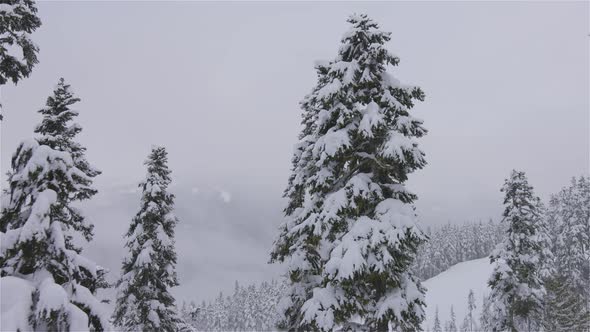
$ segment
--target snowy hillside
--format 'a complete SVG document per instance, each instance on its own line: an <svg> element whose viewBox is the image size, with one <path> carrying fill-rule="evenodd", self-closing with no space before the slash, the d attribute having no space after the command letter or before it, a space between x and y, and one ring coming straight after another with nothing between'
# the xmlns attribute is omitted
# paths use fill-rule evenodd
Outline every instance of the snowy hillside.
<svg viewBox="0 0 590 332"><path fill-rule="evenodd" d="M450 309L452 304L456 317L457 325L460 325L467 312L467 297L470 289L474 291L476 302L475 316L478 321L481 310L483 295L489 293L487 282L492 272L493 265L491 265L488 258L482 258L457 264L436 276L427 280L422 284L427 288L426 297L426 319L423 323L423 328L427 331L432 330L434 323L436 307L438 306L439 312L439 318L443 326L446 321L450 320Z"/></svg>
<svg viewBox="0 0 590 332"><path fill-rule="evenodd" d="M214 299L212 298L205 304L200 306L201 310L195 311L199 307L187 308L183 313L186 320L198 331L228 331L257 330L256 326L276 326L279 315L273 313L275 307L286 290L285 285L281 283L263 283L254 285L241 285L226 297L218 296ZM464 262L455 265L438 275L422 283L427 289L425 298L427 306L426 311L426 319L422 326L426 332L433 330L436 307L439 306L439 319L443 325L450 317L450 308L452 304L455 312L457 326L461 326L463 319L467 312L467 297L470 289L473 290L476 304L474 315L475 321L479 322L483 294L488 294L487 282L492 270L488 257ZM229 317L251 317L251 319L244 320L237 322Z"/></svg>

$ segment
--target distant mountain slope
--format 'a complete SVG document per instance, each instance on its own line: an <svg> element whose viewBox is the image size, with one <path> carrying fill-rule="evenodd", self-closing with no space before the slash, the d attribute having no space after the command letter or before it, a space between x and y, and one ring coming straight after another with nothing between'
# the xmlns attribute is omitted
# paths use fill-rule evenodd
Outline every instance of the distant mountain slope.
<svg viewBox="0 0 590 332"><path fill-rule="evenodd" d="M492 272L493 267L490 263L488 257L456 264L447 270L430 279L426 280L423 284L427 289L426 296L426 319L423 324L423 328L427 331L433 330L436 306L439 310L439 319L443 328L446 321L450 319L450 307L453 305L456 317L456 323L459 328L467 312L467 298L470 288L474 291L477 306L475 312L476 319L479 321L481 311L483 295L487 295L490 291L487 285L487 281Z"/></svg>
<svg viewBox="0 0 590 332"><path fill-rule="evenodd" d="M282 218L281 209L283 205L280 194L265 189L260 192L249 192L238 186L228 188L220 186L177 184L170 191L176 195L175 213L180 221L176 229L176 246L178 254L177 268L180 285L171 290L179 301L198 301L215 297L220 290L229 295L233 290L235 281L245 284L280 277L280 267L267 264L269 257L269 249L275 236ZM139 209L140 197L135 185L111 188L102 188L93 200L84 203L83 209L88 219L95 224L95 237L85 251L87 255L111 271L108 277L109 281L115 281L119 276L122 258L128 253L124 247L124 234L127 230L132 219ZM105 296L112 297L114 293L110 290L105 292Z"/></svg>

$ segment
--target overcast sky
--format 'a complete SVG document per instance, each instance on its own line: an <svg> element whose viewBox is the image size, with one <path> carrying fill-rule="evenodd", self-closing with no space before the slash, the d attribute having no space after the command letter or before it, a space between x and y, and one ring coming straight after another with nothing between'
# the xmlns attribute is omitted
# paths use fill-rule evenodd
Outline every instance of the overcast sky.
<svg viewBox="0 0 590 332"><path fill-rule="evenodd" d="M425 120L429 134L420 141L430 165L412 175L408 187L420 196L418 206L425 222L495 217L501 212L499 187L512 168L525 170L542 199L566 185L571 176L589 173L589 2L566 3L500 2L322 3L83 2L39 2L38 7L43 26L32 36L40 47L40 62L29 79L2 89L5 118L2 124L1 165L4 174L18 141L29 137L40 118L35 111L42 107L59 77L64 76L81 99L79 122L84 128L79 140L88 147L88 160L104 172L96 181L99 186L136 183L145 173L142 163L153 143L168 147L175 182L207 182L215 185L281 194L289 174L291 153L299 130L299 101L315 85L314 61L334 59L350 13L367 13L393 34L388 48L401 58L401 64L392 73L404 82L422 86L427 100L415 107L415 115Z"/></svg>

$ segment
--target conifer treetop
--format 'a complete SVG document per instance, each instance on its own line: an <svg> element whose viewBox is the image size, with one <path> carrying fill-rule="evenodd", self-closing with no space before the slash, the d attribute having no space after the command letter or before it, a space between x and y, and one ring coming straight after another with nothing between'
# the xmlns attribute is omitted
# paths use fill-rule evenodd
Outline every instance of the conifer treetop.
<svg viewBox="0 0 590 332"><path fill-rule="evenodd" d="M540 199L533 194L533 187L529 185L528 181L524 172L515 170L513 170L501 190L501 191L505 193L504 203L506 207L503 214L504 218L515 218L528 216L529 217L535 218L539 217L539 212L537 209L540 203Z"/></svg>
<svg viewBox="0 0 590 332"><path fill-rule="evenodd" d="M70 85L65 83L64 78L60 78L54 90L52 95L47 98L46 106L37 112L43 115L43 121L36 127L35 132L41 135L40 140L46 141L47 145L52 145L53 148L63 148L62 144L67 143L83 129L77 124L68 125L79 113L77 111L70 109L70 106L80 101L80 98L76 97L70 89ZM64 141L57 140L58 138Z"/></svg>

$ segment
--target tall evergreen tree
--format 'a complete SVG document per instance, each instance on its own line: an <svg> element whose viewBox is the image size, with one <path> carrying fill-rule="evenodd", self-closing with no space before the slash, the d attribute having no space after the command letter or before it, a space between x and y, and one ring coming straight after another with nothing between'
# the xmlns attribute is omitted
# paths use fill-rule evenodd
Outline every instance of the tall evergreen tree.
<svg viewBox="0 0 590 332"><path fill-rule="evenodd" d="M590 252L589 248L590 240L590 178L581 177L577 179L573 178L570 186L563 189L551 198L547 218L552 239L553 259L550 264L551 275L545 279L547 291L544 325L546 330L557 331L584 331L590 329Z"/></svg>
<svg viewBox="0 0 590 332"><path fill-rule="evenodd" d="M514 170L506 181L502 189L505 194L504 202L505 208L503 221L508 227L504 241L498 245L490 257L491 261L495 266L489 284L491 288L492 314L495 331L521 331L525 330L530 331L538 330L543 310L543 298L545 294L545 289L539 272L542 268L547 244L543 242L541 230L542 207L539 198L534 195L533 188L529 185L524 172Z"/></svg>
<svg viewBox="0 0 590 332"><path fill-rule="evenodd" d="M306 240L300 238L310 236L309 232L301 232L296 236L289 236L302 209L308 189L306 184L309 179L313 157L312 150L317 138L316 134L318 117L322 107L322 101L319 95L320 91L331 82L327 76L329 69L325 64L319 63L315 65L318 78L318 83L311 93L306 96L300 104L302 111L302 121L303 129L299 136L299 141L295 147L292 162L292 171L284 196L289 200L284 210L287 220L281 227L281 234L275 242L273 251L271 255L271 262L284 261L291 253L291 247L298 239L300 244ZM304 262L293 262L297 265L303 264L308 266L304 268L293 266L295 271L293 277L297 279L298 287L289 288L291 292L279 304L278 308L284 318L278 323L279 327L286 328L296 326L300 320L300 309L304 302L308 298L318 281L318 267L312 268L314 257L299 256Z"/></svg>
<svg viewBox="0 0 590 332"><path fill-rule="evenodd" d="M438 306L436 307L435 316L433 332L442 332L441 324L440 322L439 315Z"/></svg>
<svg viewBox="0 0 590 332"><path fill-rule="evenodd" d="M234 287L234 291L230 302L229 300L228 326L229 324L228 329L232 331L238 329L240 325L244 320L241 314L243 305L238 299L240 292L241 294L241 289L239 284L236 279Z"/></svg>
<svg viewBox="0 0 590 332"><path fill-rule="evenodd" d="M474 311L475 313L476 306L474 293L472 289L470 289L468 296L468 305L467 307L468 311L465 319L467 323L466 325L467 331L471 332L479 330L478 329Z"/></svg>
<svg viewBox="0 0 590 332"><path fill-rule="evenodd" d="M482 311L480 315L480 330L483 332L492 332L493 330L493 324L491 315L490 302L489 298L488 296L484 294L482 302Z"/></svg>
<svg viewBox="0 0 590 332"><path fill-rule="evenodd" d="M166 191L171 181L170 174L167 164L168 159L166 150L162 147L154 147L145 163L147 167L147 178L138 186L142 189L141 208L134 218L126 235L127 239L126 246L130 252L129 256L123 262L121 279L117 283L117 299L114 314L114 323L121 329L127 331L177 331L186 326L177 313L174 297L169 293L170 288L178 285L175 267L177 258L174 246L174 230L178 220L173 214L174 196Z"/></svg>
<svg viewBox="0 0 590 332"><path fill-rule="evenodd" d="M292 173L289 178L288 185L284 193L284 197L288 198L288 204L284 211L287 216L292 215L297 209L302 207L304 200L306 188L305 184L309 175L308 166L312 159L310 147L315 143L315 137L314 133L320 110L322 106L322 100L318 97L318 93L330 82L327 76L329 69L325 64L318 62L315 67L318 79L318 83L311 93L306 96L300 104L302 111L302 119L301 123L303 128L299 136L299 140L294 149L294 154L292 160ZM272 255L274 259L278 253ZM276 241L281 241L281 237Z"/></svg>
<svg viewBox="0 0 590 332"><path fill-rule="evenodd" d="M585 297L590 296L590 209L590 178L580 177L579 179L573 178L569 187L562 190L559 214L559 222L556 229L557 236L556 241L556 267L564 276L568 278L573 287Z"/></svg>
<svg viewBox="0 0 590 332"><path fill-rule="evenodd" d="M469 332L469 321L467 316L465 316L463 321L461 325L460 331L463 332Z"/></svg>
<svg viewBox="0 0 590 332"><path fill-rule="evenodd" d="M403 186L409 173L424 166L426 162L414 139L427 133L420 120L409 115L415 100L424 100L424 93L417 87L403 85L387 71L388 66L397 66L400 60L384 47L391 34L381 31L376 23L365 15L352 15L348 21L352 26L344 36L337 58L319 69L318 86L306 100L313 111L309 112L304 108L304 122L308 113L312 124L304 129L305 142L296 153L294 172L287 190L289 202L286 212L287 217L271 256L271 261L287 262L290 290L281 303L285 317L284 327L291 329L309 329L330 330L337 327L378 330L397 329L418 331L424 316L423 288L410 269L418 247L426 238L417 227L413 203L417 197Z"/></svg>
<svg viewBox="0 0 590 332"><path fill-rule="evenodd" d="M92 186L93 178L101 173L89 165L85 158L85 149L73 139L81 131L81 127L71 121L79 114L71 106L80 100L70 92L70 87L61 78L52 95L47 100L46 107L39 111L43 116L41 124L36 127L37 139L20 143L12 159L12 168L8 175L9 188L5 194L9 196L9 203L3 208L0 223L1 240L0 271L4 283L17 277L31 284L32 294L23 294L24 298L31 295L32 299L28 320L31 329L65 330L86 329L104 330L110 327L107 314L95 295L97 290L106 286L103 269L81 255L82 248L73 242L75 238L92 239L93 225L86 222L80 210L71 204L93 197L97 191ZM28 327L19 327L24 331Z"/></svg>
<svg viewBox="0 0 590 332"><path fill-rule="evenodd" d="M29 76L34 66L38 61L37 57L38 47L34 44L30 38L30 34L35 30L40 27L41 22L37 15L37 9L33 0L3 0L0 4L0 87L10 81L16 84L23 78ZM2 120L1 107L0 103L0 120Z"/></svg>
<svg viewBox="0 0 590 332"><path fill-rule="evenodd" d="M451 304L450 313L450 320L445 324L446 326L445 330L449 332L457 332L456 317L454 310L454 308Z"/></svg>

